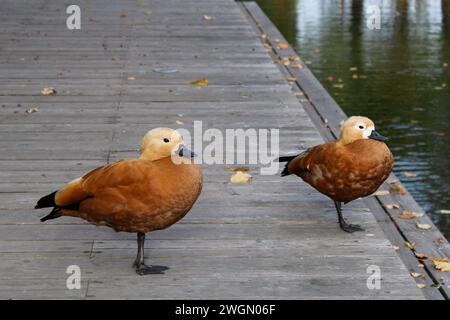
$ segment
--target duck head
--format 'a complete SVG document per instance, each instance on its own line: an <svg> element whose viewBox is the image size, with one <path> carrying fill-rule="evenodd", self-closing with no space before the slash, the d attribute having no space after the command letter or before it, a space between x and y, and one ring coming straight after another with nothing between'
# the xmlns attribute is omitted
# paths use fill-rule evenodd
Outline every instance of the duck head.
<svg viewBox="0 0 450 320"><path fill-rule="evenodd" d="M366 117L356 116L352 116L343 123L340 133L340 137L338 143L345 145L361 139L372 139L380 141L386 141L389 139L383 136L376 131L375 130L375 125L372 120Z"/></svg>
<svg viewBox="0 0 450 320"><path fill-rule="evenodd" d="M153 161L167 157L175 157L179 158L183 157L192 158L196 155L184 146L182 136L175 130L168 128L155 128L147 133L144 137L140 150L140 159L149 160Z"/></svg>

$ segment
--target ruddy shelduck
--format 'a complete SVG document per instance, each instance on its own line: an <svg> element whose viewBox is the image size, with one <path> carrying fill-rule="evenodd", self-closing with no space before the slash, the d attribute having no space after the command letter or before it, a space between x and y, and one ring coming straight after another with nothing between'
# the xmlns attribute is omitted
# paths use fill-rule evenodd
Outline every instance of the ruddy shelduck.
<svg viewBox="0 0 450 320"><path fill-rule="evenodd" d="M54 207L48 215L41 219L42 222L64 216L79 217L95 225L104 225L112 228L117 231L137 233L138 250L134 266L138 274L142 275L147 274L162 273L168 268L163 266L147 266L144 262L144 250L145 234L155 230L165 229L183 218L191 208L199 196L202 188L202 174L200 169L192 160L194 154L183 145L182 137L177 131L167 128L159 128L149 131L145 136L141 146L139 159L127 159L118 161L93 170L82 177L69 182L59 190L40 199L35 208Z"/></svg>
<svg viewBox="0 0 450 320"><path fill-rule="evenodd" d="M287 163L281 175L283 176L295 174L320 192L326 195L334 201L338 215L338 220L341 228L347 232L362 231L363 229L358 225L347 223L342 215L341 202L347 203L353 200L373 194L387 178L392 170L394 162L392 153L384 142L389 139L376 132L374 123L366 117L354 116L348 119L342 124L338 140L315 146L297 155L280 157L278 161Z"/></svg>

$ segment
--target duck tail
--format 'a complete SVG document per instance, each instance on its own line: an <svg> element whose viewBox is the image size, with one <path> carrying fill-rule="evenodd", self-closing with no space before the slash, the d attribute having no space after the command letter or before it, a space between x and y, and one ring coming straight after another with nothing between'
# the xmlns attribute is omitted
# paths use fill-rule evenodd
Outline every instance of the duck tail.
<svg viewBox="0 0 450 320"><path fill-rule="evenodd" d="M43 197L39 200L38 201L35 207L35 209L45 208L50 207L55 207L56 205L55 200L55 196L57 191L54 192Z"/></svg>
<svg viewBox="0 0 450 320"><path fill-rule="evenodd" d="M292 156L283 156L278 158L277 161L280 162L286 162L286 164L282 172L281 173L282 178L284 176L290 175L291 173L288 168L290 161L291 161L299 155L294 155Z"/></svg>
<svg viewBox="0 0 450 320"><path fill-rule="evenodd" d="M58 207L54 207L52 211L47 215L40 219L41 222L44 222L48 220L55 219L61 217L60 210L62 209Z"/></svg>

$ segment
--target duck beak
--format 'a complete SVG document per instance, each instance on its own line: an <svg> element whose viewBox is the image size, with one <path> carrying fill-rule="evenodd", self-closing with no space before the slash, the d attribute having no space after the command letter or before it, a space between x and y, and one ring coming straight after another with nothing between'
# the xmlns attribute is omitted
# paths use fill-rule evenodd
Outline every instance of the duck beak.
<svg viewBox="0 0 450 320"><path fill-rule="evenodd" d="M185 145L181 144L180 143L178 150L176 151L179 156L182 157L193 158L197 155L195 153L188 149Z"/></svg>
<svg viewBox="0 0 450 320"><path fill-rule="evenodd" d="M387 141L390 140L386 137L378 133L377 131L373 130L370 135L369 138L372 139L380 141Z"/></svg>

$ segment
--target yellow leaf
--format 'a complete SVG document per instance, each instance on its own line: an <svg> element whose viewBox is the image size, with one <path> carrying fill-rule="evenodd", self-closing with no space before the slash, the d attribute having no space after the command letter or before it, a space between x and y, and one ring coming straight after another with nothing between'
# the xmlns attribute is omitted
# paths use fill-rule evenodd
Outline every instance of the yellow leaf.
<svg viewBox="0 0 450 320"><path fill-rule="evenodd" d="M429 224L423 223L425 224L418 223L416 224L417 228L424 230L428 230L432 228L433 227Z"/></svg>
<svg viewBox="0 0 450 320"><path fill-rule="evenodd" d="M417 284L417 287L420 289L422 289L426 287L426 285L424 284Z"/></svg>
<svg viewBox="0 0 450 320"><path fill-rule="evenodd" d="M230 179L230 182L234 184L243 184L248 183L250 182L252 177L250 174L240 171L236 171L235 174L232 175Z"/></svg>
<svg viewBox="0 0 450 320"><path fill-rule="evenodd" d="M52 95L56 93L57 93L55 89L52 87L45 87L41 90L41 94L45 96Z"/></svg>
<svg viewBox="0 0 450 320"><path fill-rule="evenodd" d="M418 272L412 272L410 273L412 277L416 278L421 277L423 277L423 274Z"/></svg>
<svg viewBox="0 0 450 320"><path fill-rule="evenodd" d="M436 269L445 272L450 271L450 264L447 260L449 259L432 259L433 264L434 262L435 268Z"/></svg>
<svg viewBox="0 0 450 320"><path fill-rule="evenodd" d="M389 190L393 191L401 195L405 195L407 194L406 189L402 186L398 184L395 182L390 182L389 185Z"/></svg>
<svg viewBox="0 0 450 320"><path fill-rule="evenodd" d="M421 260L426 260L428 258L425 254L417 252L414 253L417 258Z"/></svg>
<svg viewBox="0 0 450 320"><path fill-rule="evenodd" d="M209 82L207 78L201 78L203 79L196 80L190 83L193 85L198 86L204 86L208 85Z"/></svg>
<svg viewBox="0 0 450 320"><path fill-rule="evenodd" d="M281 50L289 49L289 45L286 43L278 43L278 49L283 49Z"/></svg>
<svg viewBox="0 0 450 320"><path fill-rule="evenodd" d="M390 194L391 193L387 190L380 190L376 191L374 194L373 192L373 196L385 196Z"/></svg>
<svg viewBox="0 0 450 320"><path fill-rule="evenodd" d="M405 244L409 249L413 250L416 245L416 243L414 242L405 241Z"/></svg>

